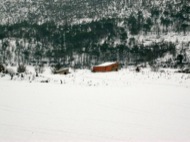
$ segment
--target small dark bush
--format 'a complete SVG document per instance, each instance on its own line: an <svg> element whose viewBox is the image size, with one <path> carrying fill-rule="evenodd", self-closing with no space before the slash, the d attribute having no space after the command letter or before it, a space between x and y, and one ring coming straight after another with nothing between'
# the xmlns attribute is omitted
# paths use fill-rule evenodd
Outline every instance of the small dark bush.
<svg viewBox="0 0 190 142"><path fill-rule="evenodd" d="M136 72L140 72L140 67L136 67L135 71L136 69Z"/></svg>
<svg viewBox="0 0 190 142"><path fill-rule="evenodd" d="M26 70L26 66L24 65L19 65L17 69L17 72L20 73L24 73Z"/></svg>
<svg viewBox="0 0 190 142"><path fill-rule="evenodd" d="M159 66L158 65L155 65L151 66L151 71L156 72L160 71L159 70Z"/></svg>
<svg viewBox="0 0 190 142"><path fill-rule="evenodd" d="M5 66L4 68L3 64L0 63L0 72L4 72L5 70Z"/></svg>
<svg viewBox="0 0 190 142"><path fill-rule="evenodd" d="M44 65L43 64L35 67L35 72L38 73L43 73L44 71Z"/></svg>

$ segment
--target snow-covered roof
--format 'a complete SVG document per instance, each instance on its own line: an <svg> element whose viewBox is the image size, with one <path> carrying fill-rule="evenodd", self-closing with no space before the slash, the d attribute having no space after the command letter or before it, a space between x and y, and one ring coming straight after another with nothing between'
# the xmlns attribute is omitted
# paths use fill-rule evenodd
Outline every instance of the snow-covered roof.
<svg viewBox="0 0 190 142"><path fill-rule="evenodd" d="M108 66L116 63L118 62L107 62L103 63L95 66Z"/></svg>
<svg viewBox="0 0 190 142"><path fill-rule="evenodd" d="M56 73L63 72L68 72L69 70L69 68L60 68L60 69L56 71Z"/></svg>

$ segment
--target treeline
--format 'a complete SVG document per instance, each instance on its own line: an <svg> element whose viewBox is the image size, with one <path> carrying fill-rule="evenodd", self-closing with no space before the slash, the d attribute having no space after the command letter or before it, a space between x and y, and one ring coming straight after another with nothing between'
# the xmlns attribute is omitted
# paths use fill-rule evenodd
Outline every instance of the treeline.
<svg viewBox="0 0 190 142"><path fill-rule="evenodd" d="M124 26L118 26L118 21L121 22L120 19L102 19L102 20L84 24L72 25L67 24L58 26L54 22L45 23L41 25L35 24L30 24L26 22L23 22L12 25L0 26L0 62L8 64L44 64L55 65L60 64L63 66L69 66L77 68L88 68L95 64L97 64L106 61L119 61L122 65L133 64L137 64L149 62L150 64L156 61L156 59L162 57L168 53L175 56L176 50L174 43L166 42L153 43L147 46L142 43L140 43L130 34L138 34L132 31L138 29L130 29L131 23L132 20L128 19L127 23L124 23Z"/></svg>

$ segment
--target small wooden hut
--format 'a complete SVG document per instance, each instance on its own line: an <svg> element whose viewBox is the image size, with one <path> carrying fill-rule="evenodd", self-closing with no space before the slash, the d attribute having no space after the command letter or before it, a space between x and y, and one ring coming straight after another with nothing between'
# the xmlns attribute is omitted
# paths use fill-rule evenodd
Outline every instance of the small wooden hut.
<svg viewBox="0 0 190 142"><path fill-rule="evenodd" d="M98 65L93 66L92 68L92 72L107 72L114 71L118 71L119 67L119 63L117 62L105 62L105 63Z"/></svg>
<svg viewBox="0 0 190 142"><path fill-rule="evenodd" d="M69 73L69 68L60 68L60 69L55 71L55 74L64 74L65 75Z"/></svg>

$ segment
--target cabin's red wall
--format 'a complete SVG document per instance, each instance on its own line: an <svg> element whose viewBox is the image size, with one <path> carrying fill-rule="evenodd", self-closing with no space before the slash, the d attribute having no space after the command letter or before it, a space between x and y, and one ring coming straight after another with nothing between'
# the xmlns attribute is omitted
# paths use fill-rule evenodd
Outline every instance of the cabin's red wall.
<svg viewBox="0 0 190 142"><path fill-rule="evenodd" d="M118 71L118 68L119 64L117 63L114 64L106 66L94 66L92 70L94 72L104 72L113 71L117 69Z"/></svg>

